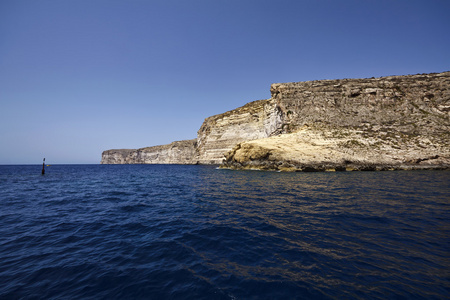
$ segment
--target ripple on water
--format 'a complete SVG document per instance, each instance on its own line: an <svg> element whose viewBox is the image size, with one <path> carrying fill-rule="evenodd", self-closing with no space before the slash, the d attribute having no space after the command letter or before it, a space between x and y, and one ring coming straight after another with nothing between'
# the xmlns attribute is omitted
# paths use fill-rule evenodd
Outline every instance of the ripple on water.
<svg viewBox="0 0 450 300"><path fill-rule="evenodd" d="M446 299L450 289L448 278L450 241L449 172L321 173L303 174L299 173L245 172L221 170L206 166L125 165L121 166L92 165L88 166L51 166L45 176L34 175L37 166L0 166L0 239L0 298L201 298L206 299L289 298L344 298L348 299L423 298Z"/></svg>

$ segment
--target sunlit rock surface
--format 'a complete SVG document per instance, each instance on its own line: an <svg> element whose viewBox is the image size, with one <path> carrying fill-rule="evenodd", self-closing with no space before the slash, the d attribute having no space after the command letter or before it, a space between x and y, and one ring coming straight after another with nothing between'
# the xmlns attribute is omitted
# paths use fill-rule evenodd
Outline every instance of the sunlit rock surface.
<svg viewBox="0 0 450 300"><path fill-rule="evenodd" d="M196 139L191 140L177 141L167 145L156 146L137 149L116 149L104 151L102 154L102 158L101 163L104 164L196 164L198 161L198 155L196 149Z"/></svg>
<svg viewBox="0 0 450 300"><path fill-rule="evenodd" d="M380 78L328 80L271 84L271 99L254 101L234 110L206 118L198 132L196 140L177 142L168 145L132 150L110 150L103 152L102 163L146 163L221 164L226 168L294 171L323 170L361 170L441 168L449 168L450 112L450 72L442 73L384 77Z"/></svg>
<svg viewBox="0 0 450 300"><path fill-rule="evenodd" d="M420 136L409 137L401 136L392 136L388 138L381 136L367 136L361 131L350 129L311 128L306 126L293 133L285 134L257 140L240 143L226 154L226 160L221 167L235 169L255 169L281 171L347 171L358 170L441 169L450 167L450 156L449 145ZM400 144L396 141L403 138Z"/></svg>
<svg viewBox="0 0 450 300"><path fill-rule="evenodd" d="M268 139L240 143L231 151L227 153L223 167L280 170L359 170L448 168L450 164L450 72L435 74L427 74L365 79L326 80L306 82L275 84L271 86L272 99L281 112L281 133L291 134L274 134Z"/></svg>
<svg viewBox="0 0 450 300"><path fill-rule="evenodd" d="M205 120L198 132L198 136L197 140L199 156L199 162L203 164L217 164L222 162L224 157L224 153L230 150L237 144L244 141L259 139L271 136L282 126L282 113L272 99L256 101L249 103L244 106L228 112L210 117Z"/></svg>

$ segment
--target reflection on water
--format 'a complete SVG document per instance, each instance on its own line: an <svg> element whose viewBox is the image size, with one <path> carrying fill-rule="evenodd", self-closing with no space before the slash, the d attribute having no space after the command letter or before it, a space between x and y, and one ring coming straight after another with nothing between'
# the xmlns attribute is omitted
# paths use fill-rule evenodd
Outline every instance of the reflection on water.
<svg viewBox="0 0 450 300"><path fill-rule="evenodd" d="M251 298L288 299L334 298L341 299L430 298L445 299L449 294L450 210L450 172L429 171L397 172L288 173L218 170L210 166L101 165L97 166L51 166L43 177L31 166L0 166L0 293L1 299L42 298L134 299L139 298L172 299L247 299Z"/></svg>
<svg viewBox="0 0 450 300"><path fill-rule="evenodd" d="M425 289L431 281L448 287L448 281L434 277L445 272L445 264L438 264L449 255L444 249L448 250L449 222L449 203L448 172L439 180L432 179L434 173L429 172L346 173L305 173L237 172L223 170L213 174L207 173L208 178L201 178L196 187L202 194L197 203L203 214L222 239L218 244L220 250L199 253L208 266L220 273L250 280L260 280L306 286L321 287L324 295L333 296L333 289L372 289L374 296L385 291L393 291L395 285L404 285L405 290L421 286ZM406 278L410 281L406 284L401 283Z"/></svg>

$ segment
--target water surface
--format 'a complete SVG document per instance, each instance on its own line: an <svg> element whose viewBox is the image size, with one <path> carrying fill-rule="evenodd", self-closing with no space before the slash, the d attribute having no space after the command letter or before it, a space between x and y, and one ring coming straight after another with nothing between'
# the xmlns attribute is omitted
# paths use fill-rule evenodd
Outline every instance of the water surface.
<svg viewBox="0 0 450 300"><path fill-rule="evenodd" d="M218 170L210 166L146 165L56 165L48 167L45 176L40 175L41 166L0 166L0 299L32 298L139 299L372 299L448 299L450 295L450 172L442 171L357 172L330 173L288 173Z"/></svg>

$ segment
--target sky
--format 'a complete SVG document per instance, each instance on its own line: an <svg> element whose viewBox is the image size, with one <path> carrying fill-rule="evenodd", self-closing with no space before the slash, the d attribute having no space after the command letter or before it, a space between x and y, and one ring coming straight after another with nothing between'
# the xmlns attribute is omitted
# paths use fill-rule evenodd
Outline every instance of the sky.
<svg viewBox="0 0 450 300"><path fill-rule="evenodd" d="M0 0L0 164L40 164L45 156L48 164L99 164L102 151L110 149L135 148L166 144L173 141L196 138L197 132L205 118L239 107L251 101L270 98L270 84L326 79L362 78L450 71L450 0L272 0L121 0Z"/></svg>

